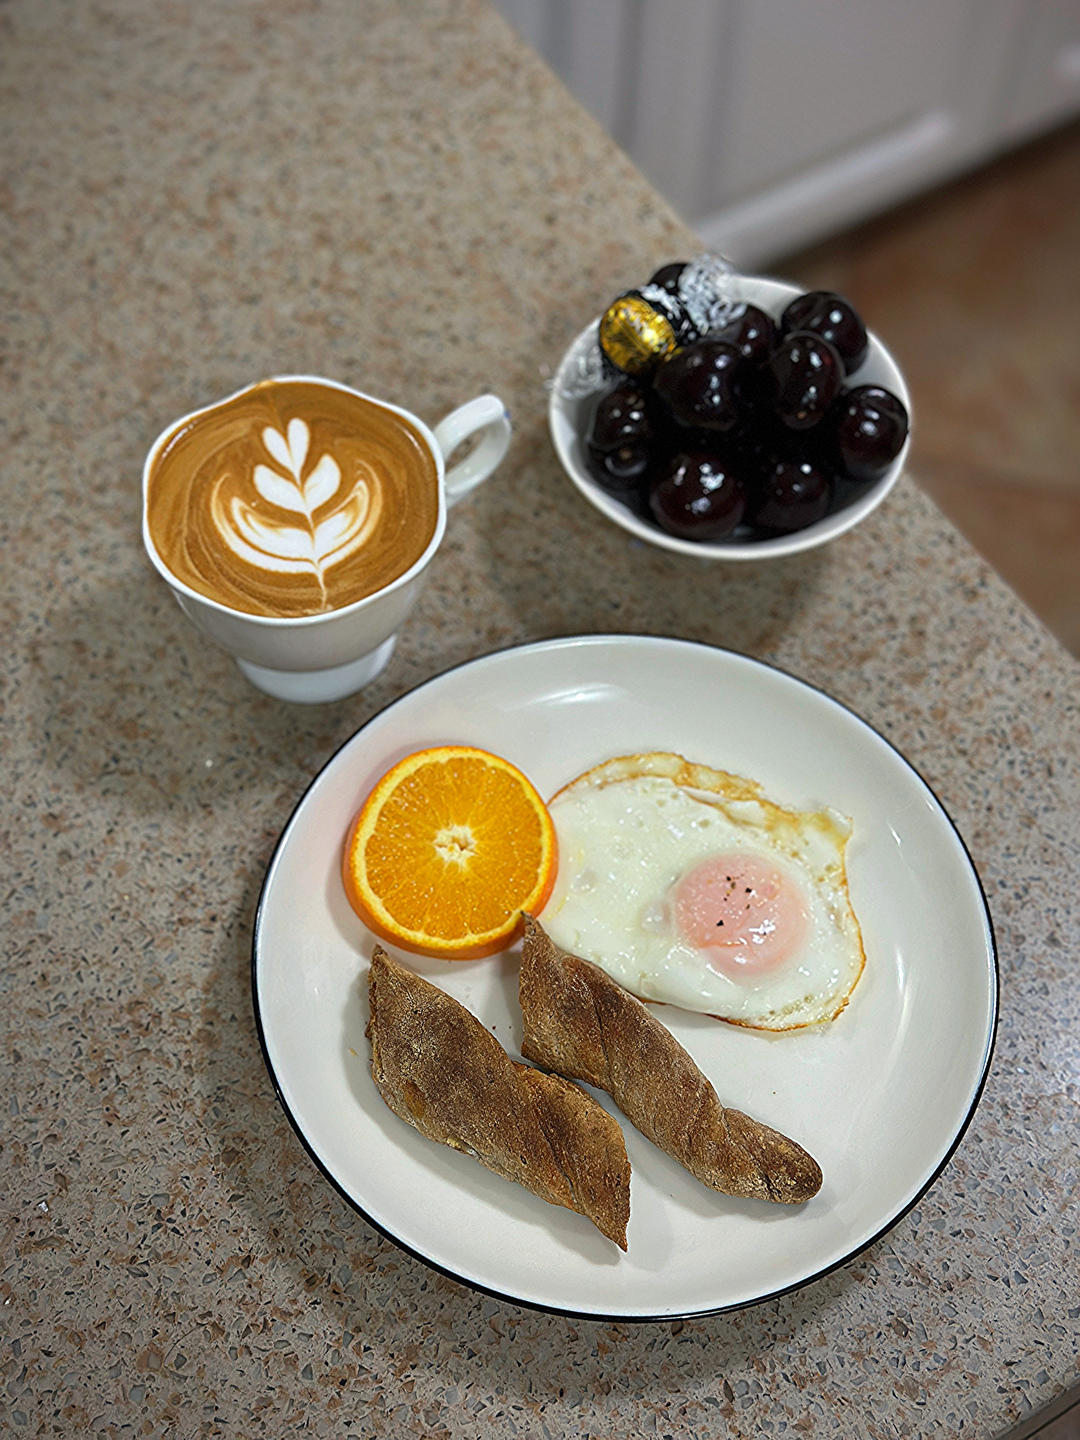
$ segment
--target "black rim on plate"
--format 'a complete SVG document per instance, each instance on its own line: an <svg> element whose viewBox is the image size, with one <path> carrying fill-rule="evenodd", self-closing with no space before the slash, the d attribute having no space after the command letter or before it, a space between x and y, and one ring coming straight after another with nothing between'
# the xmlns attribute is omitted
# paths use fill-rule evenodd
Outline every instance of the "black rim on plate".
<svg viewBox="0 0 1080 1440"><path fill-rule="evenodd" d="M936 792L904 754L857 712L816 685L777 666L742 653L678 637L615 632L557 637L503 647L452 666L395 697L373 714L331 754L308 783L292 809L273 850L259 894L253 929L251 960L251 988L255 1022L263 1060L280 1105L301 1144L321 1174L354 1211L385 1238L432 1269L459 1284L496 1299L539 1312L589 1321L638 1324L697 1319L746 1309L805 1288L853 1261L894 1228L919 1202L940 1177L966 1134L985 1088L996 1043L1000 995L1000 974L995 931L986 893L967 844ZM342 1186L313 1148L287 1101L270 1057L259 1000L258 977L259 943L268 886L290 830L310 791L345 748L391 708L461 669L512 652L617 642L630 639L675 644L731 657L774 673L811 691L865 727L907 767L934 800L960 846L978 890L986 926L993 976L991 1021L980 1074L967 1112L941 1161L915 1195L867 1239L837 1259L792 1284L741 1301L687 1311L663 1310L641 1314L623 1314L606 1310L582 1310L531 1300L466 1277L410 1245L377 1220Z"/></svg>

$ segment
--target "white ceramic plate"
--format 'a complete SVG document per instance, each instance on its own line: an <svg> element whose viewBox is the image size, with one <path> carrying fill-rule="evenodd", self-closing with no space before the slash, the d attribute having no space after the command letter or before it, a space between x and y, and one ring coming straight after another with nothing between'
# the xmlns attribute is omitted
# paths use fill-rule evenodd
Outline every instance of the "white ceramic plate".
<svg viewBox="0 0 1080 1440"><path fill-rule="evenodd" d="M988 1068L995 1026L998 979L989 916L980 884L960 837L935 797L900 754L855 715L819 691L758 661L700 644L656 637L596 636L549 641L495 653L445 673L395 701L347 742L316 777L284 830L266 877L256 920L253 953L253 998L266 1061L286 1112L318 1166L350 1202L384 1233L437 1268L490 1293L554 1311L636 1320L694 1315L745 1305L817 1278L877 1238L914 1203L938 1175L972 1115ZM581 1216L547 1204L457 1152L424 1139L385 1107L370 1077L365 983L372 938L346 902L339 876L342 843L351 818L374 782L392 763L417 748L451 741L480 745L512 759L547 795L581 771L616 753L665 749L757 779L782 804L835 807L854 818L848 876L869 960L847 1010L827 1028L779 1035L750 1031L666 1007L658 1012L716 1086L722 1100L795 1137L819 1159L824 1189L801 1208L738 1200L709 1191L623 1122L633 1172L628 1254L622 1254ZM455 963L400 957L473 1010L517 1059L521 1057L516 953Z"/></svg>
<svg viewBox="0 0 1080 1440"><path fill-rule="evenodd" d="M701 559L733 561L759 561L809 550L852 529L882 503L903 472L911 444L911 431L889 469L873 485L859 489L853 500L816 523L792 534L758 540L736 533L727 540L712 542L693 541L670 535L637 514L593 479L585 464L583 437L593 399L568 399L566 393L566 377L575 374L581 356L594 346L598 321L594 320L575 338L560 361L549 397L549 428L556 453L566 473L582 495L605 516L640 539L662 548ZM896 394L912 416L912 401L899 365L876 335L868 331L870 346L862 366L847 379L846 386L881 385ZM735 281L738 298L759 306L777 320L790 300L802 293L799 286L765 278L738 276Z"/></svg>

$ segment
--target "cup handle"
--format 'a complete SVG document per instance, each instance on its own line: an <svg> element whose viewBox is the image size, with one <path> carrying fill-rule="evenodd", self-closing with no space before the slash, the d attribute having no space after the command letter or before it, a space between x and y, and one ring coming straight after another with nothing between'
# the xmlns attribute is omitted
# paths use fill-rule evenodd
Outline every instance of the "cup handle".
<svg viewBox="0 0 1080 1440"><path fill-rule="evenodd" d="M487 393L457 408L434 427L433 432L444 458L448 459L463 441L478 431L487 430L478 446L464 459L447 469L445 475L445 493L448 507L452 506L488 478L505 456L511 437L511 427L506 407L497 396Z"/></svg>

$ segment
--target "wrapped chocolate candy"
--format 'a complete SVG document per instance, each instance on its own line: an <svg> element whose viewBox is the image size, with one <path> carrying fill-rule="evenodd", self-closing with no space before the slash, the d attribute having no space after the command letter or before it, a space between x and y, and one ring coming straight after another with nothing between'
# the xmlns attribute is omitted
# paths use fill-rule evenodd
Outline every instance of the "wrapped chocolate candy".
<svg viewBox="0 0 1080 1440"><path fill-rule="evenodd" d="M693 329L678 298L662 286L649 284L637 290L628 291L614 300L600 319L599 342L602 353L618 371L635 376L645 375L659 362L693 337Z"/></svg>

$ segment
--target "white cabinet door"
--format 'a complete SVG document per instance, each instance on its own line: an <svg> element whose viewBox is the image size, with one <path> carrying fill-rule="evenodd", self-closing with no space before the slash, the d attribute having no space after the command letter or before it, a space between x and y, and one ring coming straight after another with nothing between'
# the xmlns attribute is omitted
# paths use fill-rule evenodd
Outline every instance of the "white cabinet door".
<svg viewBox="0 0 1080 1440"><path fill-rule="evenodd" d="M1029 0L1024 16L1022 44L1010 85L1000 128L1002 135L1012 141L1021 140L1066 118L1080 109L1080 0Z"/></svg>
<svg viewBox="0 0 1080 1440"><path fill-rule="evenodd" d="M742 264L759 263L854 222L970 164L983 152L1018 25L1016 0L742 0L714 5L693 0L651 4L645 1L640 28L635 105L626 133L627 148L644 170L710 244Z"/></svg>
<svg viewBox="0 0 1080 1440"><path fill-rule="evenodd" d="M758 264L849 225L980 161L1022 136L1080 108L1080 0L497 0L503 9L708 244L744 265Z"/></svg>

